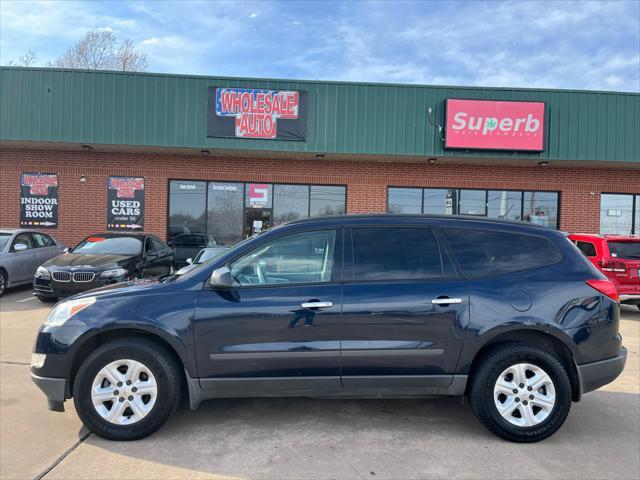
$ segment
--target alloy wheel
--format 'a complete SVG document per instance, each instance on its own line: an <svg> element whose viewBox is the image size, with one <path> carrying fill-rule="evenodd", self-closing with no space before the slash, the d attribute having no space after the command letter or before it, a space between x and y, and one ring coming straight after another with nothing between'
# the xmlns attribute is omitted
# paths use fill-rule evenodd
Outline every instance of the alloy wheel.
<svg viewBox="0 0 640 480"><path fill-rule="evenodd" d="M142 363L131 359L125 359L112 362L102 368L94 378L91 389L91 400L96 411L104 420L117 425L129 425L138 422L147 416L153 408L158 397L158 388L156 380L150 369Z"/></svg>
<svg viewBox="0 0 640 480"><path fill-rule="evenodd" d="M500 415L511 424L520 427L530 427L538 425L548 418L556 404L556 392L554 384L550 376L541 368L535 365L527 363L518 363L507 368L498 376L494 388L494 403Z"/></svg>

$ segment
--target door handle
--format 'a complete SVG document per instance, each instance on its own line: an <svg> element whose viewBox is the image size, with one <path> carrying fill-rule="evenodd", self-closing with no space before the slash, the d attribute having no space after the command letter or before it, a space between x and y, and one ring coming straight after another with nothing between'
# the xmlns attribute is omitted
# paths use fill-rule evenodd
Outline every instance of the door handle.
<svg viewBox="0 0 640 480"><path fill-rule="evenodd" d="M306 302L301 304L301 307L307 309L313 309L328 308L333 306L333 302L331 302L310 301L312 302Z"/></svg>
<svg viewBox="0 0 640 480"><path fill-rule="evenodd" d="M459 304L463 302L461 298L437 298L431 300L431 303L437 305L438 305Z"/></svg>

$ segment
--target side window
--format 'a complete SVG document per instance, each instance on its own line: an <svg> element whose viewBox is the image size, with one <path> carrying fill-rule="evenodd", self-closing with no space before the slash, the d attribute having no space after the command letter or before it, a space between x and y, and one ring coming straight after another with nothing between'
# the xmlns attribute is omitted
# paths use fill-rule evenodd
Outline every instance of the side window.
<svg viewBox="0 0 640 480"><path fill-rule="evenodd" d="M466 276L476 278L533 269L557 263L563 258L558 249L547 239L533 235L469 229L460 229L444 228L442 231Z"/></svg>
<svg viewBox="0 0 640 480"><path fill-rule="evenodd" d="M441 257L439 248L436 238L430 229L419 227L401 227L397 228L377 227L352 228L354 264L354 277L355 281L370 280L390 280L439 278L443 276Z"/></svg>
<svg viewBox="0 0 640 480"><path fill-rule="evenodd" d="M55 242L47 235L39 233L33 233L32 236L33 237L36 248L54 246Z"/></svg>
<svg viewBox="0 0 640 480"><path fill-rule="evenodd" d="M16 252L15 247L18 244L22 244L26 245L28 249L29 249L33 248L33 244L32 242L31 235L27 233L23 233L16 236L12 244L11 250Z"/></svg>
<svg viewBox="0 0 640 480"><path fill-rule="evenodd" d="M595 257L596 255L596 249L594 244L590 242L576 241L576 245L582 252L585 256L590 257Z"/></svg>
<svg viewBox="0 0 640 480"><path fill-rule="evenodd" d="M235 284L239 286L329 282L333 271L335 239L336 233L334 229L294 234L280 238L260 247L236 261L230 266L231 274Z"/></svg>
<svg viewBox="0 0 640 480"><path fill-rule="evenodd" d="M148 252L154 252L155 250L154 246L150 237L147 237L145 241L145 253Z"/></svg>
<svg viewBox="0 0 640 480"><path fill-rule="evenodd" d="M158 251L162 251L166 249L166 245L159 240L159 239L152 237L151 236L151 241L155 250Z"/></svg>

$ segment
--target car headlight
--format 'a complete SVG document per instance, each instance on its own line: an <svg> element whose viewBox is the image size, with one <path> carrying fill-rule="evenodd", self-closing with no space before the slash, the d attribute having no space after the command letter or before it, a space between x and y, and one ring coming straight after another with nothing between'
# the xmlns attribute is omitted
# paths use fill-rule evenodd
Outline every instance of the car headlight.
<svg viewBox="0 0 640 480"><path fill-rule="evenodd" d="M101 273L100 277L103 278L114 278L123 276L129 274L128 270L120 268L117 269L107 270Z"/></svg>
<svg viewBox="0 0 640 480"><path fill-rule="evenodd" d="M60 326L62 325L76 314L95 303L97 297L86 297L73 300L64 301L56 305L51 311L45 321L44 325L49 326Z"/></svg>
<svg viewBox="0 0 640 480"><path fill-rule="evenodd" d="M35 273L35 277L41 279L50 279L51 277L50 272L45 268L41 266L39 266L36 271Z"/></svg>

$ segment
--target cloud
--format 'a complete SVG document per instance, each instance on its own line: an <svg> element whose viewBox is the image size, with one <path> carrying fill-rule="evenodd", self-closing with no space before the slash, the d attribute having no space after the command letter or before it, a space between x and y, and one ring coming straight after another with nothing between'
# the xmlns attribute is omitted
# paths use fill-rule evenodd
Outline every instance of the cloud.
<svg viewBox="0 0 640 480"><path fill-rule="evenodd" d="M148 2L0 2L3 28L0 32L0 56L13 60L30 48L36 48L43 63L59 54L89 29L111 28L119 39L130 38L147 53L151 70L175 73L384 82L522 87L538 87L640 91L640 1L499 2L438 1L390 2L348 2L284 1L236 2L232 1Z"/></svg>

